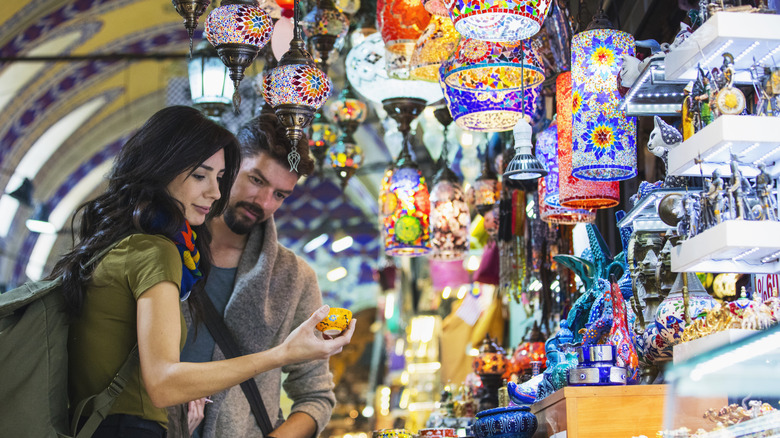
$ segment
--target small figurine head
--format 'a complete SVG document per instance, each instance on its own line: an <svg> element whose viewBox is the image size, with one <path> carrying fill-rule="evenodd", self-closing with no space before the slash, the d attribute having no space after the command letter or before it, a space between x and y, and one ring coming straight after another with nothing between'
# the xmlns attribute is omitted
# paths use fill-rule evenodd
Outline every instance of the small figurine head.
<svg viewBox="0 0 780 438"><path fill-rule="evenodd" d="M619 84L623 87L630 88L634 83L640 74L639 68L641 60L631 55L624 54L621 55L622 61L621 68L618 77Z"/></svg>
<svg viewBox="0 0 780 438"><path fill-rule="evenodd" d="M715 180L721 177L721 171L717 168L715 168L712 173L712 177L714 181Z"/></svg>
<svg viewBox="0 0 780 438"><path fill-rule="evenodd" d="M761 173L764 173L766 166L766 164L762 162L761 162L757 164L757 167Z"/></svg>

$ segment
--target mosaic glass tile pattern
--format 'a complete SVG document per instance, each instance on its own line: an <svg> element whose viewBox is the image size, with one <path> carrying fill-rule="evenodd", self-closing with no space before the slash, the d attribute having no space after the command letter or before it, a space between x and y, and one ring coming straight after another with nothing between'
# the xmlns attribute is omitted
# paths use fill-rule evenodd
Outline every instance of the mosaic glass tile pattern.
<svg viewBox="0 0 780 438"><path fill-rule="evenodd" d="M447 17L433 16L429 25L416 43L411 57L410 66L410 77L413 79L438 82L439 78L439 68L442 62L448 59L455 49L459 40L460 36L452 24L451 20Z"/></svg>
<svg viewBox="0 0 780 438"><path fill-rule="evenodd" d="M553 0L444 0L456 29L465 37L488 41L516 41L532 37L539 31Z"/></svg>
<svg viewBox="0 0 780 438"><path fill-rule="evenodd" d="M578 178L595 181L615 181L629 179L637 175L636 138L636 120L618 109L621 97L617 89L617 77L622 64L622 55L634 55L634 39L630 34L612 29L593 29L576 34L572 43L573 134L572 145L572 173Z"/></svg>
<svg viewBox="0 0 780 438"><path fill-rule="evenodd" d="M431 225L431 232L432 260L458 260L464 258L469 249L469 238L470 216L469 207L465 199L464 191L459 183L447 180L441 180L434 185L430 195L430 200L432 209L430 217Z"/></svg>
<svg viewBox="0 0 780 438"><path fill-rule="evenodd" d="M423 7L432 15L441 16L449 18L449 11L443 0L422 0Z"/></svg>
<svg viewBox="0 0 780 438"><path fill-rule="evenodd" d="M367 104L354 97L345 97L343 92L340 97L328 107L329 112L329 116L335 123L346 122L354 122L361 123L365 121L368 113L368 109Z"/></svg>
<svg viewBox="0 0 780 438"><path fill-rule="evenodd" d="M546 183L544 178L540 178L538 183L539 203L539 216L541 220L551 224L569 225L579 223L593 223L596 218L596 214L595 210L575 209L564 207L557 203L557 195L554 197L549 196L546 190Z"/></svg>
<svg viewBox="0 0 780 438"><path fill-rule="evenodd" d="M464 129L475 131L497 132L511 130L524 114L532 121L536 115L535 108L540 105L542 98L540 85L521 93L520 89L500 91L472 90L459 89L444 85L441 81L447 103L454 120L457 125ZM521 101L524 93L525 103Z"/></svg>
<svg viewBox="0 0 780 438"><path fill-rule="evenodd" d="M271 18L262 8L258 7L240 4L233 4L215 8L208 16L205 26L205 32L210 43L215 47L224 44L249 44L262 48L267 44L271 37L273 29L273 24Z"/></svg>
<svg viewBox="0 0 780 438"><path fill-rule="evenodd" d="M321 107L330 95L331 86L330 81L323 71L313 66L302 64L276 66L264 79L263 95L266 101L274 108L283 104L305 105L317 109Z"/></svg>
<svg viewBox="0 0 780 438"><path fill-rule="evenodd" d="M610 182L598 182L579 179L572 175L572 113L574 103L572 97L571 72L563 72L556 80L557 114L558 140L559 194L559 203L563 206L571 208L596 209L613 207L619 203L619 185L618 181Z"/></svg>
<svg viewBox="0 0 780 438"><path fill-rule="evenodd" d="M386 254L394 256L420 256L431 252L429 222L429 217L431 209L430 198L425 179L416 167L402 167L393 171L384 207L393 207L390 214L384 217L383 225L385 238L385 248Z"/></svg>
<svg viewBox="0 0 780 438"><path fill-rule="evenodd" d="M301 22L301 27L305 36L308 38L318 35L327 35L334 36L338 38L344 38L348 32L349 26L349 22L346 16L338 10L330 9L326 9L316 6L304 18Z"/></svg>
<svg viewBox="0 0 780 438"><path fill-rule="evenodd" d="M333 168L349 168L358 169L363 161L363 156L362 149L355 143L347 141L339 140L330 149L328 154L330 163Z"/></svg>
<svg viewBox="0 0 780 438"><path fill-rule="evenodd" d="M411 53L411 49L402 47L404 45L412 47L428 25L432 15L425 10L420 0L377 0L377 27L388 50L397 53Z"/></svg>
<svg viewBox="0 0 780 438"><path fill-rule="evenodd" d="M441 76L449 86L461 89L488 90L500 91L518 89L522 87L530 88L541 83L544 79L544 71L537 53L528 42L521 41L513 42L493 42L462 38L453 57L442 64Z"/></svg>

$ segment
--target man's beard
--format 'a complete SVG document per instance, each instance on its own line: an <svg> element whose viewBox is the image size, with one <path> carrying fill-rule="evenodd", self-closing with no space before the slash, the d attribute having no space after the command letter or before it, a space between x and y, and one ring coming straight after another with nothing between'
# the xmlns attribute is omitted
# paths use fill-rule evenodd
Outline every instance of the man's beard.
<svg viewBox="0 0 780 438"><path fill-rule="evenodd" d="M254 226L266 220L266 216L265 213L261 207L257 205L245 202L240 202L233 206L228 206L223 215L224 220L229 229L236 234L243 235L248 234ZM257 220L253 221L245 216L239 214L237 210L240 206L257 216Z"/></svg>

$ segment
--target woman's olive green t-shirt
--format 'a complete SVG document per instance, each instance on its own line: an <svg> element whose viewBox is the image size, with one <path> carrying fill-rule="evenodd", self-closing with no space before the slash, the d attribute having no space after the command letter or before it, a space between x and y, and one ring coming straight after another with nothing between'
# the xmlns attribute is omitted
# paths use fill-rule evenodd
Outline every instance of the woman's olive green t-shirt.
<svg viewBox="0 0 780 438"><path fill-rule="evenodd" d="M147 290L160 282L169 281L180 287L182 272L182 262L175 244L163 236L135 234L124 239L101 260L95 269L85 294L82 312L74 321L69 330L69 392L72 410L82 400L105 389L109 384L137 342L137 299ZM124 389L111 409L110 414L127 414L158 422L167 428L167 414L165 408L156 408L151 402L140 375L140 365L132 374ZM181 330L181 346L183 347L186 335L186 324L180 312Z"/></svg>

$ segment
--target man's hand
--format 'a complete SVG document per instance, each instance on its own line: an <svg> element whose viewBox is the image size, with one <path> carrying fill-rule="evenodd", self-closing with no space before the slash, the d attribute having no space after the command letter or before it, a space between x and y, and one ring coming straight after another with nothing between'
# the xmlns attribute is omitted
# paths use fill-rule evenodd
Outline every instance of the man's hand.
<svg viewBox="0 0 780 438"><path fill-rule="evenodd" d="M206 402L210 402L212 401L206 398L201 398L196 400L188 402L188 424L189 436L191 436L202 421L205 415L204 412Z"/></svg>

